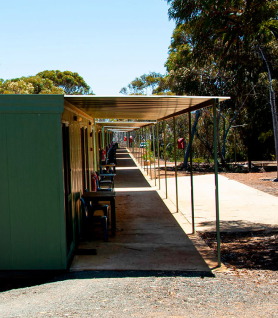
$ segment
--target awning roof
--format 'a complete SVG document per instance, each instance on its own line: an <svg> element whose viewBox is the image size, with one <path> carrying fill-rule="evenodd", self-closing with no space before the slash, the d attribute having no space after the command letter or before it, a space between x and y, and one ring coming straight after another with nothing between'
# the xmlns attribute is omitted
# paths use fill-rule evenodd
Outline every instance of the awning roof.
<svg viewBox="0 0 278 318"><path fill-rule="evenodd" d="M119 121L113 121L115 122L107 121L103 121L99 122L96 122L97 127L98 126L105 127L114 127L116 128L123 127L127 128L126 127L136 128L136 127L140 128L140 127L148 125L155 124L156 122L137 122Z"/></svg>
<svg viewBox="0 0 278 318"><path fill-rule="evenodd" d="M129 131L141 128L142 127L154 124L156 124L156 122L152 121L146 122L148 121L142 122L143 121L138 122L120 121L112 121L114 122L108 121L104 121L100 122L96 122L95 125L101 128L104 127L105 130L109 130L116 131L114 130L121 131Z"/></svg>
<svg viewBox="0 0 278 318"><path fill-rule="evenodd" d="M64 99L68 102L93 118L109 119L123 119L146 120L161 120L206 107L211 106L216 98L221 102L231 98L229 97L224 97L192 96L112 96L77 95L65 95Z"/></svg>

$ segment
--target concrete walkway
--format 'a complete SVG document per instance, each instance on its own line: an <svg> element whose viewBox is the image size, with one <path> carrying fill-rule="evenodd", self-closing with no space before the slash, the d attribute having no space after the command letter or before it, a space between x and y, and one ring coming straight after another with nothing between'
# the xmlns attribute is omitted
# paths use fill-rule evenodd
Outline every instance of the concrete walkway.
<svg viewBox="0 0 278 318"><path fill-rule="evenodd" d="M220 211L220 231L240 231L265 229L277 227L278 223L278 198L271 195L250 187L238 182L219 175L219 189ZM196 230L201 231L206 230L215 231L215 221L216 217L215 206L215 178L213 173L208 175L194 176L194 192L195 220ZM178 177L178 187L179 209L191 224L193 219L191 216L190 177ZM176 203L175 178L168 178L167 182L168 196L173 203ZM161 188L163 192L162 197L165 196L165 181L161 180ZM149 182L154 185L154 180Z"/></svg>
<svg viewBox="0 0 278 318"><path fill-rule="evenodd" d="M140 169L136 165L128 152L124 149L119 149L117 153L117 168L115 181L117 224L116 236L109 239L109 242L103 242L102 238L98 240L83 242L79 248L93 248L97 250L97 255L76 255L71 266L71 271L86 270L152 270L175 271L187 271L210 272L210 268L186 234L182 228L182 223L189 224L184 217L180 218L180 225L175 217L181 217L172 214L154 188L152 188L143 175ZM204 250L209 250L204 247Z"/></svg>

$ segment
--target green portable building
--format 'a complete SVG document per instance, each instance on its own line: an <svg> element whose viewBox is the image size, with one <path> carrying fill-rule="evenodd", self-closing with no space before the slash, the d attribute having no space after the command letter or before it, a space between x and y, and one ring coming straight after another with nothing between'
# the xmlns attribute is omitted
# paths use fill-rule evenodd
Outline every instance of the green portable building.
<svg viewBox="0 0 278 318"><path fill-rule="evenodd" d="M0 95L0 224L0 270L61 270L66 269L69 263L80 232L80 210L79 198L85 188L89 188L89 177L93 167L93 143L92 132L93 122L91 118L82 113L78 112L65 101L63 95Z"/></svg>

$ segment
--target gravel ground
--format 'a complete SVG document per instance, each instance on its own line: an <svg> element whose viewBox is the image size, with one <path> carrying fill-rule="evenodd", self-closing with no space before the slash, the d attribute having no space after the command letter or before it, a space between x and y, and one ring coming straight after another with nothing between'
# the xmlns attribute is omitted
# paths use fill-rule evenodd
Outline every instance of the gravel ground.
<svg viewBox="0 0 278 318"><path fill-rule="evenodd" d="M278 297L277 284L278 276L276 272L260 271L251 274L247 271L243 272L216 273L216 277L205 277L199 273L192 274L160 272L113 272L85 272L73 273L62 276L59 280L32 287L11 290L0 293L0 317L6 317L132 317L213 317L217 316L224 317L277 317L278 305Z"/></svg>
<svg viewBox="0 0 278 318"><path fill-rule="evenodd" d="M17 317L152 317L213 317L217 316L222 317L277 317L278 307L278 272L274 270L264 270L240 268L231 265L227 272L214 272L211 278L200 273L149 272L109 271L69 273L58 277L54 280L36 285L32 282L33 286L29 287L17 288L31 283L27 281L17 281L0 283L0 318ZM230 174L225 174L226 176L273 195L278 195L278 184L265 180L275 177L275 173Z"/></svg>
<svg viewBox="0 0 278 318"><path fill-rule="evenodd" d="M220 174L228 178L242 183L251 187L255 188L259 190L275 196L278 196L278 182L271 181L277 177L277 171L271 172L267 172L247 173L222 173Z"/></svg>

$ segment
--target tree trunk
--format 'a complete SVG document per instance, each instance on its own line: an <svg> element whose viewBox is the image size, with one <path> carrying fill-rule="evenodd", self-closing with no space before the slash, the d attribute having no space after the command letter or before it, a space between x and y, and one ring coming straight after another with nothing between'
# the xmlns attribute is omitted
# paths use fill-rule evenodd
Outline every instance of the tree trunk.
<svg viewBox="0 0 278 318"><path fill-rule="evenodd" d="M270 94L270 102L272 115L273 125L274 138L276 154L277 168L277 177L274 181L278 182L278 132L277 113L276 102L275 97L275 93L273 89L272 83L272 79L270 69L267 61L260 47L259 46L259 50L264 61L266 65L268 73L269 86Z"/></svg>
<svg viewBox="0 0 278 318"><path fill-rule="evenodd" d="M191 132L191 140L189 140L189 143L188 143L184 158L183 168L187 169L189 155L190 153L190 144L192 145L198 122L201 112L200 110L197 110L195 116L195 118L193 126Z"/></svg>

